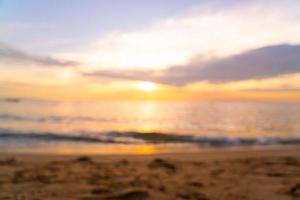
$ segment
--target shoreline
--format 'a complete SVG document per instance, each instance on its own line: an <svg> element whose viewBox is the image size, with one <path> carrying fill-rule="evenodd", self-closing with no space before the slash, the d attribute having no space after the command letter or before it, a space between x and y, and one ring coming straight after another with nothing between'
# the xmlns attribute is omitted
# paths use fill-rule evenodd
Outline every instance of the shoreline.
<svg viewBox="0 0 300 200"><path fill-rule="evenodd" d="M80 152L81 148L79 151L53 151L49 150L41 151L36 150L30 151L26 151L21 152L21 150L17 151L5 150L0 150L0 158L5 155L24 156L58 156L73 157L79 156L102 157L110 156L115 157L129 157L142 156L146 157L161 156L167 156L180 155L182 156L187 155L191 155L198 156L196 155L216 154L214 155L223 154L238 154L243 152L250 155L258 152L262 152L266 153L270 152L270 154L275 156L274 151L280 154L284 152L292 152L298 149L300 153L300 145L268 145L246 146L218 147L202 147L186 148L185 150L183 146L175 148L173 147L167 148L165 147L152 150L158 146L146 145L128 145L125 149L136 148L140 148L140 152L134 151L129 152L127 151L122 152L122 148L115 147L114 151L101 151L101 148L96 148L92 151ZM55 145L52 149L55 149Z"/></svg>

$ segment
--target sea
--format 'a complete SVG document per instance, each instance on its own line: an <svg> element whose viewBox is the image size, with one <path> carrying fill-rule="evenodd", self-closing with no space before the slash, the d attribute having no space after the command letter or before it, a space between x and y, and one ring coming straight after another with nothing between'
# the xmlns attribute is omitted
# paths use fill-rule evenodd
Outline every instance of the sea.
<svg viewBox="0 0 300 200"><path fill-rule="evenodd" d="M233 101L192 101L187 102L169 101L59 101L25 99L3 98L0 101L0 152L32 153L83 154L145 154L178 152L195 152L210 149L257 148L276 146L300 145L300 103Z"/></svg>

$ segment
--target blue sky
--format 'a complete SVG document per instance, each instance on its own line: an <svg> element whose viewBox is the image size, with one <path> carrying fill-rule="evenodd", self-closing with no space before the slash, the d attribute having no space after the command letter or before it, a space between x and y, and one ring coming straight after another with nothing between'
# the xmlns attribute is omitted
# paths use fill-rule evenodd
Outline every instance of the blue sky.
<svg viewBox="0 0 300 200"><path fill-rule="evenodd" d="M71 0L53 0L49 1L33 0L2 0L0 4L0 21L13 29L6 34L3 34L1 38L10 43L35 51L55 51L78 47L83 43L88 42L105 33L113 31L128 30L134 29L148 25L163 18L172 17L181 14L190 9L200 1L193 0L156 0L152 1L130 0ZM39 41L43 42L46 40L52 40L55 46L38 45Z"/></svg>

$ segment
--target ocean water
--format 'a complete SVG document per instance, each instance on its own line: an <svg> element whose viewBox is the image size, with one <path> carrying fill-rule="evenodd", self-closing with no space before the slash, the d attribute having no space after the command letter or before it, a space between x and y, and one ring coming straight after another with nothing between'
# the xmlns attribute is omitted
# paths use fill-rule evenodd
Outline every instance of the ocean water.
<svg viewBox="0 0 300 200"><path fill-rule="evenodd" d="M0 151L31 152L80 153L148 153L176 151L195 151L206 148L233 147L252 147L272 145L295 145L300 144L300 103L241 102L159 102L143 101L81 102L49 101L16 99L0 99Z"/></svg>

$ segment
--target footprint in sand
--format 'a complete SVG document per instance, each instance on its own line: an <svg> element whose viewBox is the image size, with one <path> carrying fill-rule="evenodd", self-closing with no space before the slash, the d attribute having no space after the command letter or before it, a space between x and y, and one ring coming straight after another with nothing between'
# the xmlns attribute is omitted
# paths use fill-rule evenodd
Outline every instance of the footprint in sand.
<svg viewBox="0 0 300 200"><path fill-rule="evenodd" d="M176 195L181 199L192 200L208 200L208 199L205 194L198 192L181 192Z"/></svg>
<svg viewBox="0 0 300 200"><path fill-rule="evenodd" d="M148 191L139 189L132 189L121 192L105 196L93 196L80 198L79 200L146 200L150 198Z"/></svg>
<svg viewBox="0 0 300 200"><path fill-rule="evenodd" d="M17 162L15 158L6 158L8 159L0 160L0 165L15 165Z"/></svg>
<svg viewBox="0 0 300 200"><path fill-rule="evenodd" d="M148 167L152 169L162 168L166 169L171 172L176 172L177 168L176 165L173 164L165 160L161 159L157 158L159 159L155 159L148 164Z"/></svg>
<svg viewBox="0 0 300 200"><path fill-rule="evenodd" d="M93 160L91 158L86 156L83 156L78 158L73 162L82 163L93 163Z"/></svg>
<svg viewBox="0 0 300 200"><path fill-rule="evenodd" d="M300 183L295 184L291 189L290 189L288 193L292 196L295 197L300 197Z"/></svg>

